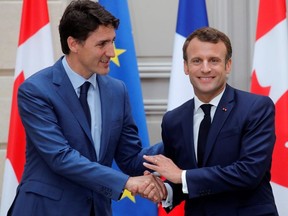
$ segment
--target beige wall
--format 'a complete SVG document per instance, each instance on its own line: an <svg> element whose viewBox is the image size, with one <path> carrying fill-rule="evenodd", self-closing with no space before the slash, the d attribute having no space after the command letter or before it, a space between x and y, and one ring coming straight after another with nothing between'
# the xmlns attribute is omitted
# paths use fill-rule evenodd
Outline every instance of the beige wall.
<svg viewBox="0 0 288 216"><path fill-rule="evenodd" d="M174 0L128 0L130 9L131 20L134 32L134 39L140 72L145 108L150 139L150 143L154 143L160 141L160 124L162 116L166 109L169 83L169 77L171 66L171 60L176 20L178 1ZM234 52L233 56L234 64L229 82L234 86L245 90L249 90L251 65L253 52L253 47L255 35L255 28L257 13L258 0L206 0L209 19L209 25L220 29L229 35L233 44ZM0 41L0 144L0 195L1 197L3 166L6 151L9 123L13 79L20 22L22 1L12 0L7 1L0 0L0 30L1 34ZM55 55L55 59L61 56L57 27L60 18L63 11L69 0L48 0L48 2Z"/></svg>

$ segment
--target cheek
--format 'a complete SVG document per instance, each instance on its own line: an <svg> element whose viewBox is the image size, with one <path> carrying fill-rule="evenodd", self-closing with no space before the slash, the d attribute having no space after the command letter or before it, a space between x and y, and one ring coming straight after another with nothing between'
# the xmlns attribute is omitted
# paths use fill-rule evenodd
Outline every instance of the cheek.
<svg viewBox="0 0 288 216"><path fill-rule="evenodd" d="M94 58L96 58L100 59L104 52L98 50L94 50L96 51L92 51L94 52L90 54L93 55Z"/></svg>

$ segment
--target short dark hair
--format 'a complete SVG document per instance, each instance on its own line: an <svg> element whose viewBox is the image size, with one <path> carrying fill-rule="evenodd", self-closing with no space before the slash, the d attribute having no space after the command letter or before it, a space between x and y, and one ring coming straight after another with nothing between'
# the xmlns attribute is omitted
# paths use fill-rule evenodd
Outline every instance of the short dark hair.
<svg viewBox="0 0 288 216"><path fill-rule="evenodd" d="M226 54L225 61L226 63L232 56L232 46L229 37L222 32L214 28L210 27L202 27L204 28L200 28L191 33L187 38L184 44L182 49L183 51L183 58L186 62L187 60L187 48L190 42L193 38L196 38L203 42L217 43L220 41L221 41L225 44L227 52Z"/></svg>
<svg viewBox="0 0 288 216"><path fill-rule="evenodd" d="M118 29L119 23L119 19L115 18L114 16L98 3L93 1L87 0L75 0L70 3L65 10L62 17L60 21L59 28L60 39L62 51L65 54L69 54L70 50L67 43L67 38L70 36L81 42L85 41L88 37L90 33L96 30L100 25L109 26L111 25L114 29Z"/></svg>

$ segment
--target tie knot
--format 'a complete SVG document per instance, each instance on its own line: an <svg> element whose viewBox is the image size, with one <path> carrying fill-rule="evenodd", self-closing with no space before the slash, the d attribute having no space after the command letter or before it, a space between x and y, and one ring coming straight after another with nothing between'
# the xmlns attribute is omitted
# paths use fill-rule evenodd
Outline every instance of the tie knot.
<svg viewBox="0 0 288 216"><path fill-rule="evenodd" d="M88 90L90 86L90 82L87 81L83 83L80 88L80 94L87 94Z"/></svg>
<svg viewBox="0 0 288 216"><path fill-rule="evenodd" d="M212 105L210 104L204 104L200 106L203 111L205 115L209 115L210 117L210 112Z"/></svg>

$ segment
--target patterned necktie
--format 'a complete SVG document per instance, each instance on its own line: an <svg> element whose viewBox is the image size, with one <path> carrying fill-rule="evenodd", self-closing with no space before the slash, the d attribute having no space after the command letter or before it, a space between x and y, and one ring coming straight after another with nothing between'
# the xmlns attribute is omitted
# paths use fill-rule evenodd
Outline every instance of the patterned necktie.
<svg viewBox="0 0 288 216"><path fill-rule="evenodd" d="M207 139L209 131L211 124L211 115L210 117L211 104L204 104L200 106L204 113L204 117L200 124L199 128L198 141L197 156L198 154L198 166L201 167L203 166L203 159L206 146Z"/></svg>
<svg viewBox="0 0 288 216"><path fill-rule="evenodd" d="M90 82L88 82L86 81L80 88L80 95L79 99L85 114L88 122L89 128L91 128L91 116L89 106L87 100L87 94L90 86Z"/></svg>

